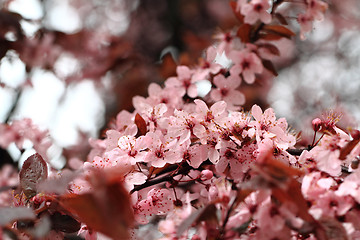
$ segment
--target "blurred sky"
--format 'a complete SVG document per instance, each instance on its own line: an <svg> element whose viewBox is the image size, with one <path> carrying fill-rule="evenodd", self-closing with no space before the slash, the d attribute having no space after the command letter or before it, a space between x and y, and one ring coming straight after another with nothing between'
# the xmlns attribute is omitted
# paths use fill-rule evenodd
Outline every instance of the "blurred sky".
<svg viewBox="0 0 360 240"><path fill-rule="evenodd" d="M66 147L76 143L78 139L78 130L87 133L93 137L97 137L99 129L103 124L104 120L104 103L102 99L101 94L94 85L93 81L87 80L66 87L64 83L53 72L40 69L35 69L32 73L31 80L32 86L26 86L23 90L12 119L30 118L37 124L43 128L48 129L58 148L52 150L55 158L60 157L61 147ZM75 10L64 0L52 1L53 6L45 19L49 28L69 33L75 32L81 28L81 22ZM0 69L0 78L3 83L15 89L25 82L25 65L13 51L11 59L7 58L2 58ZM36 20L42 18L44 13L38 0L16 0L11 2L10 6L10 10L20 13L23 17ZM13 102L17 92L8 88L0 88L0 122L4 121ZM57 71L63 75L73 70L75 62L70 58L63 56L56 62ZM30 26L24 23L23 27L26 33L30 34L36 30L36 26ZM12 148L13 157L19 156L17 151Z"/></svg>

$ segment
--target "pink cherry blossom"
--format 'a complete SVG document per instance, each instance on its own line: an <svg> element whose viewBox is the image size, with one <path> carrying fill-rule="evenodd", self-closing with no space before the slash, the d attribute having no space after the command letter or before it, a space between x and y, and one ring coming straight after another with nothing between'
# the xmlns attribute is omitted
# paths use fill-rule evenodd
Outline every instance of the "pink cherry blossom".
<svg viewBox="0 0 360 240"><path fill-rule="evenodd" d="M220 150L220 158L217 164L215 165L216 169L219 173L223 173L229 165L229 163L234 161L234 162L239 160L239 157L237 152L235 148L236 146L235 144L231 144L229 143L228 147L222 148ZM235 169L238 170L240 169Z"/></svg>
<svg viewBox="0 0 360 240"><path fill-rule="evenodd" d="M251 113L255 119L255 121L251 121L249 125L255 127L257 141L260 142L262 138L269 138L275 140L276 146L284 150L295 145L296 141L295 137L287 132L287 123L285 119L281 118L277 120L273 109L270 108L265 110L264 114L258 105L254 105L251 110Z"/></svg>
<svg viewBox="0 0 360 240"><path fill-rule="evenodd" d="M144 161L147 153L145 150L148 146L150 142L150 139L146 136L141 136L138 138L136 138L132 136L123 136L118 139L119 155L120 158L127 162L129 160L130 164L135 165L136 163Z"/></svg>
<svg viewBox="0 0 360 240"><path fill-rule="evenodd" d="M29 140L33 143L33 148L40 154L41 154L46 161L48 158L47 151L52 144L48 131L44 130L40 130L39 127L34 124L31 119L25 118L20 120L15 120L9 124L4 124L0 123L0 147L6 149L11 143L15 143L15 144L21 151L23 148L23 144L25 140Z"/></svg>
<svg viewBox="0 0 360 240"><path fill-rule="evenodd" d="M319 145L313 148L310 152L313 156L316 161L318 168L322 171L326 172L331 175L338 176L341 172L341 166L346 163L339 159L340 149L345 146L347 139L343 139L338 135L325 135Z"/></svg>
<svg viewBox="0 0 360 240"><path fill-rule="evenodd" d="M205 102L198 99L194 100L194 101L196 105L196 109L197 115L196 114L197 119L199 119L203 125L207 126L208 125L213 121L217 121L217 120L222 118L226 113L226 102L222 101L217 102L210 107L210 110L207 106Z"/></svg>
<svg viewBox="0 0 360 240"><path fill-rule="evenodd" d="M240 8L240 12L245 16L244 20L246 23L253 24L258 20L260 20L264 23L268 24L272 21L271 14L267 11L270 7L270 5L268 0L252 0L248 2L247 1L239 0L238 3L238 8Z"/></svg>
<svg viewBox="0 0 360 240"><path fill-rule="evenodd" d="M155 131L157 132L151 132L147 133L146 137L152 140L151 141L151 142L149 146L148 145L149 150L144 161L149 163L151 166L159 168L164 166L166 163L172 164L183 161L178 150L177 140L171 140L165 139L162 135L160 131Z"/></svg>
<svg viewBox="0 0 360 240"><path fill-rule="evenodd" d="M182 104L182 97L185 93L178 88L173 88L168 87L164 89L160 86L157 84L153 83L149 85L148 89L149 97L146 98L138 96L135 96L132 101L134 106L138 113L139 112L146 111L148 104L149 105L153 107L157 105L158 104L162 103L166 104L168 108L181 108Z"/></svg>
<svg viewBox="0 0 360 240"><path fill-rule="evenodd" d="M205 59L200 59L200 67L195 69L194 77L195 81L201 80L208 79L210 73L214 75L218 73L222 68L221 64L215 63L215 59L217 55L217 51L214 46L209 46L206 51L206 55Z"/></svg>
<svg viewBox="0 0 360 240"><path fill-rule="evenodd" d="M326 2L319 0L306 0L307 8L307 13L308 13L315 19L321 21L324 19L324 13L327 9L328 8L328 4Z"/></svg>
<svg viewBox="0 0 360 240"><path fill-rule="evenodd" d="M307 174L303 179L301 189L303 194L306 199L311 200L316 200L319 196L324 194L329 191L336 186L336 183L333 178L324 176L319 172L314 172Z"/></svg>
<svg viewBox="0 0 360 240"><path fill-rule="evenodd" d="M281 208L272 203L270 198L262 203L258 211L254 214L254 218L258 221L258 225L261 226L256 233L257 239L271 239L277 237L281 239L290 239L291 233L290 235L290 230L286 225L286 221L287 219L282 216Z"/></svg>
<svg viewBox="0 0 360 240"><path fill-rule="evenodd" d="M166 105L167 104L161 103L154 106L153 107L147 104L143 104L141 112L140 112L144 120L148 123L149 127L148 127L150 131L155 131L158 127L158 126L163 124L163 120L165 120L162 118L166 113L168 109Z"/></svg>
<svg viewBox="0 0 360 240"><path fill-rule="evenodd" d="M220 149L220 140L219 135L214 132L213 132L206 136L205 141L206 145L205 145L207 149L208 155L209 160L214 164L218 163L218 162L220 155L218 149Z"/></svg>
<svg viewBox="0 0 360 240"><path fill-rule="evenodd" d="M131 191L134 187L134 185L140 185L146 182L147 178L147 175L143 172L134 171L132 172L131 172L125 176L125 185L128 191Z"/></svg>
<svg viewBox="0 0 360 240"><path fill-rule="evenodd" d="M118 142L119 138L123 136L123 134L118 131L111 129L107 131L106 132L106 139L104 139L104 145L106 146L106 150L104 151L109 151L117 147L118 146ZM133 135L134 137L137 131L137 129L136 127L136 131L134 135Z"/></svg>
<svg viewBox="0 0 360 240"><path fill-rule="evenodd" d="M352 208L354 204L354 200L349 196L342 197L337 195L332 191L328 191L322 195L317 197L316 201L314 201L314 204L311 208L312 212L315 209L319 209L321 212L321 216L333 217L345 215L348 210L349 212L350 208Z"/></svg>
<svg viewBox="0 0 360 240"><path fill-rule="evenodd" d="M243 112L236 112L232 111L229 116L223 118L220 122L219 124L226 129L230 130L231 134L236 136L236 138L231 138L235 141L239 141L238 140L237 138L241 138L252 137L251 131L255 129L249 128L248 129L251 118L249 115ZM241 144L241 141L237 143ZM250 135L249 133L250 130Z"/></svg>
<svg viewBox="0 0 360 240"><path fill-rule="evenodd" d="M256 154L257 159L262 159L270 152L274 158L279 160L287 164L292 163L290 164L295 164L297 160L296 159L295 157L290 154L286 151L283 150L276 146L276 145L271 139L267 138L265 138L259 143L258 144L258 149L253 153Z"/></svg>
<svg viewBox="0 0 360 240"><path fill-rule="evenodd" d="M125 136L126 135L130 135L135 136L137 132L137 128L133 120L134 116L134 114L127 112L129 111L123 110L116 116L116 121L114 129L120 132L123 132Z"/></svg>
<svg viewBox="0 0 360 240"><path fill-rule="evenodd" d="M153 188L148 192L147 197L146 199L140 201L136 204L134 208L135 214L138 214L147 216L151 216L155 214L164 214L171 210L174 207L172 199L172 195L170 191L166 189L157 189Z"/></svg>
<svg viewBox="0 0 360 240"><path fill-rule="evenodd" d="M249 170L252 165L256 160L256 156L255 158L254 152L257 147L255 144L251 144L244 146L236 151L232 150L232 148L226 149L225 151L221 149L219 154L223 157L218 161L220 162L216 166L217 171L222 172L225 170L225 167L229 166L230 173L232 177L235 181L242 181L243 178L245 173Z"/></svg>
<svg viewBox="0 0 360 240"><path fill-rule="evenodd" d="M188 162L189 165L195 168L197 168L205 161L206 161L208 153L207 150L208 150L206 146L204 145L199 145L197 144L192 146L188 146L191 144L182 143L184 144L180 145L180 153L184 161Z"/></svg>
<svg viewBox="0 0 360 240"><path fill-rule="evenodd" d="M183 91L187 93L189 97L195 98L197 95L197 87L194 83L196 82L196 79L192 76L194 75L194 71L190 69L186 66L178 66L176 70L177 73L177 77L171 77L166 80L165 85L167 87L171 88L171 87L179 89L180 89L182 93Z"/></svg>
<svg viewBox="0 0 360 240"><path fill-rule="evenodd" d="M297 20L300 25L301 30L300 31L300 36L301 40L305 40L306 38L305 33L309 32L312 30L313 22L313 18L311 14L307 12L306 13L302 13L298 15Z"/></svg>
<svg viewBox="0 0 360 240"><path fill-rule="evenodd" d="M214 77L214 83L217 88L213 89L210 93L211 98L215 101L219 101L223 100L226 102L229 109L234 110L238 108L237 106L243 105L245 102L245 97L240 91L236 90L240 85L241 81L240 77L234 76L230 76L226 78L221 74Z"/></svg>
<svg viewBox="0 0 360 240"><path fill-rule="evenodd" d="M219 40L219 43L217 47L216 48L217 53L220 55L224 53L227 54L232 50L234 44L233 40L235 39L235 34L231 31L227 32L221 32L215 35L214 38L215 39Z"/></svg>
<svg viewBox="0 0 360 240"><path fill-rule="evenodd" d="M175 109L174 114L174 116L169 117L168 129L168 133L167 131L168 136L173 137L180 137L179 140L179 144L181 144L190 139L191 136L194 135L198 137L200 137L205 130L204 126L200 124L200 123L196 117L192 114L190 114L184 111L176 110Z"/></svg>
<svg viewBox="0 0 360 240"><path fill-rule="evenodd" d="M233 62L234 64L230 69L230 74L235 77L240 75L241 73L243 77L243 78L246 83L251 84L255 82L255 74L259 74L263 72L263 66L261 61L257 54L253 53L255 52L250 52L246 50L243 50L239 51L234 51L230 52L229 57Z"/></svg>

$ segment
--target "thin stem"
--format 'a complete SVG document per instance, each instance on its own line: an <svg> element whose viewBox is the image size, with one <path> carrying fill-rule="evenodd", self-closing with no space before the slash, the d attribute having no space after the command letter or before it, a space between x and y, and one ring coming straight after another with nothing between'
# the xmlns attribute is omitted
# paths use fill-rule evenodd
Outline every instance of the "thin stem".
<svg viewBox="0 0 360 240"><path fill-rule="evenodd" d="M316 146L318 144L325 134L324 132L321 136L312 147Z"/></svg>
<svg viewBox="0 0 360 240"><path fill-rule="evenodd" d="M233 209L234 208L237 201L237 197L235 197L228 210L225 217L222 225L220 231L220 233L222 236L225 232L225 228L228 221L230 217L230 215Z"/></svg>
<svg viewBox="0 0 360 240"><path fill-rule="evenodd" d="M279 0L277 1L273 1L271 12L272 15L276 10L276 8L284 2L284 0Z"/></svg>
<svg viewBox="0 0 360 240"><path fill-rule="evenodd" d="M176 200L178 200L178 199L174 186L173 189L174 195Z"/></svg>
<svg viewBox="0 0 360 240"><path fill-rule="evenodd" d="M16 91L16 96L14 101L10 109L10 111L9 111L5 120L5 123L8 123L9 122L11 117L14 113L19 102L19 100L21 96L22 91L21 90L17 90L19 91Z"/></svg>
<svg viewBox="0 0 360 240"><path fill-rule="evenodd" d="M130 192L130 194L134 193L136 191L140 191L142 189L158 184L164 182L168 182L172 180L173 179L172 176L169 175L158 178L149 180L144 183L145 184L140 185L136 185Z"/></svg>
<svg viewBox="0 0 360 240"><path fill-rule="evenodd" d="M313 147L315 142L317 131L314 132L313 140L311 144L312 148Z"/></svg>
<svg viewBox="0 0 360 240"><path fill-rule="evenodd" d="M140 172L143 172L141 168L139 163L137 162L136 164Z"/></svg>
<svg viewBox="0 0 360 240"><path fill-rule="evenodd" d="M184 166L178 170L179 171L175 174L168 175L146 181L144 184L140 185L136 185L130 192L130 194L134 193L134 192L160 183L173 181L173 176L174 176L187 173L188 172L192 169L194 168L190 167L192 166L186 165ZM177 167L176 164L175 166Z"/></svg>

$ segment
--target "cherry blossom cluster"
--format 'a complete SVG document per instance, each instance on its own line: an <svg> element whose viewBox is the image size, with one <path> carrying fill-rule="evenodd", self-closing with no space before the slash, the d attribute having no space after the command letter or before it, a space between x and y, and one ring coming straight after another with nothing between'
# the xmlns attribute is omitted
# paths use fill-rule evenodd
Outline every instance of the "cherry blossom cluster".
<svg viewBox="0 0 360 240"><path fill-rule="evenodd" d="M103 139L90 139L91 151L86 162L73 174L65 170L60 173L51 172L48 177L47 163L43 159L50 144L47 138L47 132L38 130L28 119L0 125L0 147L5 148L14 142L20 150L25 139L31 140L37 153L26 160L20 172L20 182L7 182L3 185L20 184L21 194L13 194L13 206L26 209L19 218L0 218L0 226L9 231L20 231L25 219L32 219L35 231L47 221L51 221L51 233L47 237L64 237L66 233L76 232L86 239L103 239L102 233L114 239L127 238L130 231L132 239L142 239L141 234L144 224L155 225L161 239L342 239L356 239L360 237L360 227L358 221L360 198L359 164L360 158L360 131L354 129L344 130L335 126L338 118L332 115L324 119L317 118L312 121L314 140L305 147L297 142L297 135L291 131L285 118L277 118L272 108L263 109L254 104L249 111L240 110L246 99L240 91L242 82L253 84L266 69L276 75L270 60L280 53L276 46L265 40L273 40L294 35L282 22L283 18L276 10L284 1L250 0L239 0L232 6L240 22L238 29L216 35L217 42L206 50L206 56L195 66L177 65L176 75L165 80L163 85L153 83L148 86L148 97L137 96L133 98L134 112L121 111L110 124ZM306 8L305 13L300 13L298 19L301 26L301 35L310 30L313 20L321 20L328 4L319 0L307 0L302 2ZM202 80L211 82L211 90L203 97L198 96ZM232 63L228 66L221 65L217 59L224 54ZM1 175L13 176L8 168L3 169ZM20 236L38 236L34 232L27 231ZM10 210L0 208L0 212ZM8 198L1 203L8 203Z"/></svg>
<svg viewBox="0 0 360 240"><path fill-rule="evenodd" d="M249 24L253 24L259 21L265 24L269 24L272 20L273 16L272 14L276 7L283 2L283 0L271 1L272 3L270 6L270 1L266 0L237 0L237 9L244 17L244 22ZM320 21L324 19L324 14L328 7L327 3L321 0L301 0L300 3L304 5L305 11L297 14L297 20L300 25L301 29L300 37L304 40L306 38L304 33L311 32L314 20L318 20ZM282 16L280 21L285 21ZM275 17L279 18L279 14ZM287 1L291 3L293 1Z"/></svg>
<svg viewBox="0 0 360 240"><path fill-rule="evenodd" d="M304 0L306 7L306 11L303 13L298 14L297 20L300 25L301 29L301 31L300 35L301 39L305 39L305 33L310 32L312 29L313 24L314 20L323 20L324 18L324 13L328 7L328 4L320 0L306 0L305 2Z"/></svg>
<svg viewBox="0 0 360 240"><path fill-rule="evenodd" d="M15 144L20 151L24 150L24 144L26 141L30 141L34 149L46 159L47 159L47 151L52 144L49 134L47 130L41 130L37 125L33 124L31 119L26 118L12 121L10 124L0 123L0 148L7 149L11 144Z"/></svg>
<svg viewBox="0 0 360 240"><path fill-rule="evenodd" d="M205 190L186 193L184 208L176 207L172 214L167 214L165 220L160 222L159 228L165 235L164 239L172 239L181 236L186 240L191 232L184 232L183 227L197 227L192 239L216 238L220 236L225 239L357 239L359 235L358 215L359 207L359 172L358 168L359 160L359 131L354 131L348 135L335 127L336 133L326 133L315 147L310 150L304 150L300 156L296 156L296 165L283 165L269 160L277 155L273 152L263 157L256 159L251 168L251 177L235 185L233 181L222 178L212 179L212 184ZM207 199L208 203L204 208L198 208L191 202L195 199ZM201 218L202 214L208 218L216 218L215 222ZM208 204L214 204L214 210ZM216 217L214 211L221 215Z"/></svg>
<svg viewBox="0 0 360 240"><path fill-rule="evenodd" d="M348 213L352 216L356 208L357 191L358 187L356 165L360 154L359 131L346 132L336 127L336 116L324 120L314 119L313 124L314 133L322 133L317 142L299 152L295 150L296 138L290 133L285 118L277 119L273 110L269 108L263 112L260 107L254 105L249 113L229 110L225 101L220 101L210 106L198 99L186 104L180 96L177 100L174 89L171 99L160 86L154 84L149 87L149 98L138 97L134 98L135 111L131 113L124 111L120 112L105 139L92 141L94 148L89 157L89 162L84 165L87 169L120 166L124 171L125 184L132 195L135 218L139 224L146 224L153 215L161 215L166 217L159 224L159 230L165 235L164 239L172 239L176 237L187 239L190 233L186 231L178 233L186 221L202 207L214 202L216 209L222 213L218 225L209 226L207 222L198 225L194 236L203 239L222 234L224 238L234 238L241 235L257 239L281 237L279 239L301 238L302 231L310 239L322 235L307 225L316 221L320 228L327 217L333 217L329 221L341 230L340 234L355 237L358 233L355 219L345 220ZM290 168L300 170L303 177L296 180L302 197L307 201L310 220L298 217L299 206L292 202L275 202L271 188L258 180L257 175L262 173L258 168L265 159L269 158L269 152L271 157ZM244 182L251 182L252 193L235 207L231 208ZM349 176L343 178L344 168ZM338 206L341 212L336 215ZM276 223L276 228L270 223ZM328 211L325 206L334 213Z"/></svg>

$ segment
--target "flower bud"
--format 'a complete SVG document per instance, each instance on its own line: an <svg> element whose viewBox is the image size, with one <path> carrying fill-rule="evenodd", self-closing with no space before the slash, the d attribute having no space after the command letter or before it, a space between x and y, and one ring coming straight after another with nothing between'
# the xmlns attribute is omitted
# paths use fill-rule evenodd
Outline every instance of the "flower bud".
<svg viewBox="0 0 360 240"><path fill-rule="evenodd" d="M360 139L360 131L358 130L351 130L350 132L350 136L351 135L353 139Z"/></svg>
<svg viewBox="0 0 360 240"><path fill-rule="evenodd" d="M213 172L210 170L203 170L201 173L201 180L205 181L211 179L213 176Z"/></svg>
<svg viewBox="0 0 360 240"><path fill-rule="evenodd" d="M312 120L312 126L314 131L316 132L320 129L322 124L322 120L318 118L314 118L316 119Z"/></svg>

